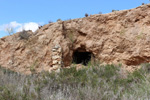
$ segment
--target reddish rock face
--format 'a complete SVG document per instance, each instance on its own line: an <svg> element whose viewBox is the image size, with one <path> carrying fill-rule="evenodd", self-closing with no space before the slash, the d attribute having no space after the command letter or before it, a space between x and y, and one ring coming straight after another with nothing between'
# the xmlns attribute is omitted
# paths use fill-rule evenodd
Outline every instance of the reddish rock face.
<svg viewBox="0 0 150 100"><path fill-rule="evenodd" d="M52 64L52 49L56 44L60 45L62 49L62 53L63 67L69 66L72 62L74 52L78 51L79 52L88 52L92 54L95 58L101 62L108 63L121 63L128 66L137 65L142 64L140 63L150 62L150 5L144 5L130 10L118 11L107 14L102 14L92 15L88 17L77 19L65 21L59 21L55 23L52 23L45 25L38 30L34 33L28 30L28 34L31 34L28 39L24 39L20 38L20 33L17 33L10 36L4 37L0 39L0 65L7 68L21 72L26 73L30 73L32 68L39 72L45 70L49 70Z"/></svg>

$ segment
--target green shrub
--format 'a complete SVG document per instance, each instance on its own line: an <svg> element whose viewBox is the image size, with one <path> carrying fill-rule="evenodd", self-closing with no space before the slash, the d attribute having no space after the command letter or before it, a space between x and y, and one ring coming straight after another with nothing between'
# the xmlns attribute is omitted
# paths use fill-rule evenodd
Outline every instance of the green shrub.
<svg viewBox="0 0 150 100"><path fill-rule="evenodd" d="M115 12L120 10L114 10L113 8L112 12Z"/></svg>
<svg viewBox="0 0 150 100"><path fill-rule="evenodd" d="M19 33L20 40L21 39L23 39L28 40L31 35L28 33L28 31L23 30L23 31Z"/></svg>
<svg viewBox="0 0 150 100"><path fill-rule="evenodd" d="M12 92L14 91L10 91L8 88L8 87L3 86L1 87L0 88L0 100L16 100L17 99L17 95Z"/></svg>
<svg viewBox="0 0 150 100"><path fill-rule="evenodd" d="M89 67L85 67L82 69L78 70L74 67L61 69L60 73L55 73L53 72L51 73L43 71L43 72L37 74L27 75L23 75L18 73L12 72L6 69L0 68L0 100L137 100L137 98L141 100L149 99L150 89L149 90L150 84L150 75L149 70L150 64L143 64L141 69L137 70L132 73L127 74L125 78L121 77L123 73L120 71L122 71L121 67L118 67L118 65L103 65L93 64L89 63Z"/></svg>
<svg viewBox="0 0 150 100"><path fill-rule="evenodd" d="M57 19L57 23L59 21L63 21L61 19Z"/></svg>
<svg viewBox="0 0 150 100"><path fill-rule="evenodd" d="M86 12L85 15L85 17L88 17L89 16Z"/></svg>

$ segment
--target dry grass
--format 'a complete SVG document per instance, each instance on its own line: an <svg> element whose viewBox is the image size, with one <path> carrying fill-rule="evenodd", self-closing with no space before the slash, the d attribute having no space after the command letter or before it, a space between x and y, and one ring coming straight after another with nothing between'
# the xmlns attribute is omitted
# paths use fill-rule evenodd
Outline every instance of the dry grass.
<svg viewBox="0 0 150 100"><path fill-rule="evenodd" d="M149 64L144 64L142 68L132 73L130 73L126 76L122 75L123 71L119 66L110 65L106 65L106 66L96 64L94 65L89 64L88 67L85 68L77 71L75 67L73 67L69 69L62 69L60 73L52 73L44 72L27 76L26 75L22 75L19 73L12 72L12 71L1 68L0 71L0 100L149 100L150 96L150 76L149 72L150 66Z"/></svg>

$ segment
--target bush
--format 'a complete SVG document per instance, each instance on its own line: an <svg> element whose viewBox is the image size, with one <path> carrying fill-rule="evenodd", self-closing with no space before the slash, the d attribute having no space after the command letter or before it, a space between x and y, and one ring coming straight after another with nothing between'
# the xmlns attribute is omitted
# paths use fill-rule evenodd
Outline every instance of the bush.
<svg viewBox="0 0 150 100"><path fill-rule="evenodd" d="M102 14L102 12L99 12L99 14Z"/></svg>
<svg viewBox="0 0 150 100"><path fill-rule="evenodd" d="M61 19L57 19L57 23L59 21L63 21Z"/></svg>
<svg viewBox="0 0 150 100"><path fill-rule="evenodd" d="M51 24L49 23L54 23L50 20L48 23Z"/></svg>
<svg viewBox="0 0 150 100"><path fill-rule="evenodd" d="M120 10L112 10L112 12L115 12Z"/></svg>
<svg viewBox="0 0 150 100"><path fill-rule="evenodd" d="M86 13L85 16L86 17L90 16Z"/></svg>
<svg viewBox="0 0 150 100"><path fill-rule="evenodd" d="M28 40L30 36L30 33L29 35L28 31L23 30L23 31L19 33L20 40L21 39L23 39Z"/></svg>
<svg viewBox="0 0 150 100"><path fill-rule="evenodd" d="M96 65L91 65L91 67L86 67L77 71L75 67L61 69L60 73L51 72L53 73L46 72L42 72L38 74L26 75L22 75L22 74L11 71L1 68L0 69L0 100L137 100L137 98L141 100L144 100L150 98L150 88L149 90L150 85L150 81L149 64L143 64L141 69L135 71L135 72L127 74L123 79L122 74L122 68L115 65L102 65L94 64Z"/></svg>

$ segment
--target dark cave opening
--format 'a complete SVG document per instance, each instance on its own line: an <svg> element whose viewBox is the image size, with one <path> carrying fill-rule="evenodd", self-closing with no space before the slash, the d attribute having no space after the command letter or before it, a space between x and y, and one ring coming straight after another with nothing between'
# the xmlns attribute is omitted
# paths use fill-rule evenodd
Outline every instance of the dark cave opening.
<svg viewBox="0 0 150 100"><path fill-rule="evenodd" d="M91 58L92 54L91 52L83 52L75 51L73 54L73 63L78 64L82 64L86 66L87 65L90 60L91 62Z"/></svg>

